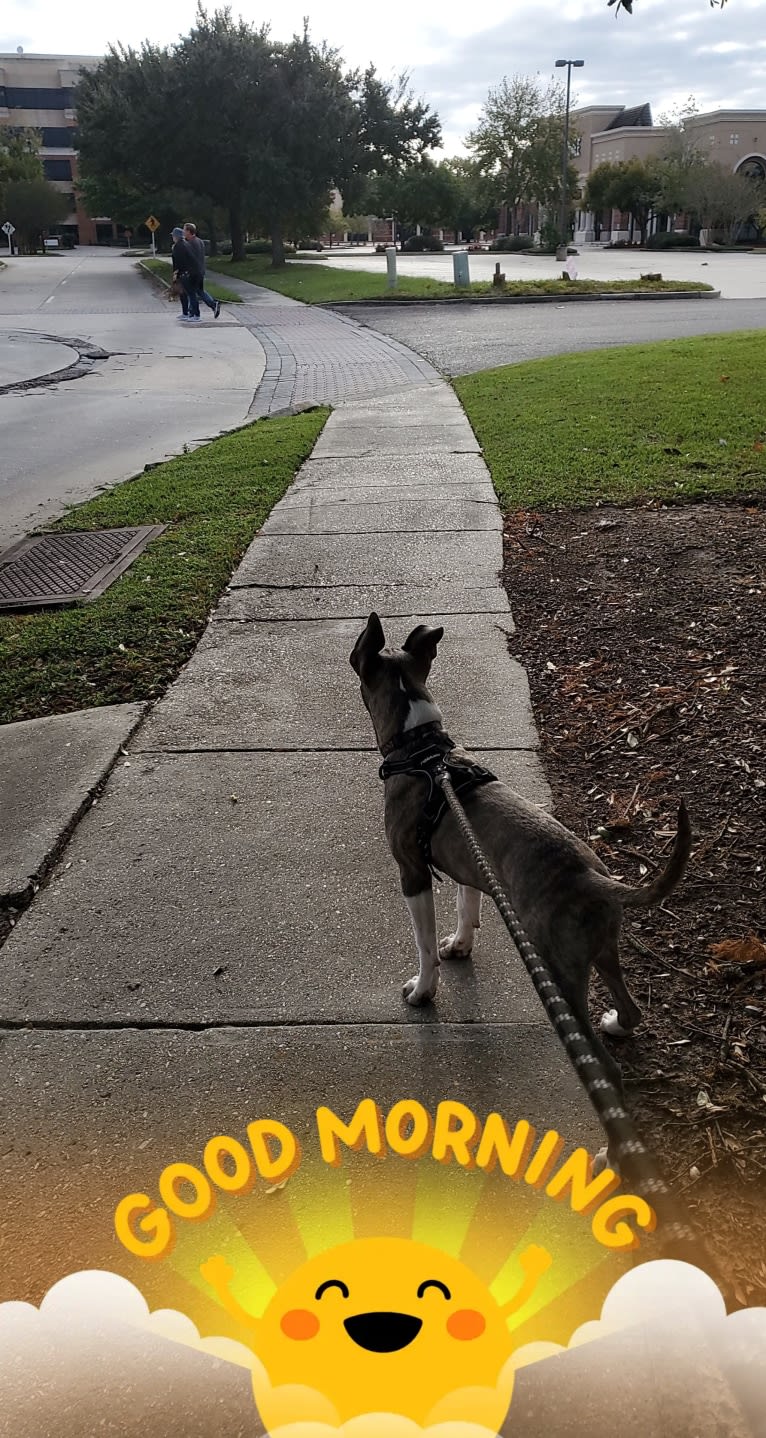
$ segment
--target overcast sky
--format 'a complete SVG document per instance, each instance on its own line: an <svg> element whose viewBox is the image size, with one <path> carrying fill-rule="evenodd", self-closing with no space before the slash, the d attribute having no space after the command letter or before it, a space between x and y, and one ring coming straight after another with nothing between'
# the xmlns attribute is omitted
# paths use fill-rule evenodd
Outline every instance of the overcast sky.
<svg viewBox="0 0 766 1438"><path fill-rule="evenodd" d="M633 16L607 8L606 0L481 0L480 5L453 0L278 0L259 5L250 0L232 0L232 10L257 24L269 21L276 38L289 38L308 12L313 36L340 48L350 66L372 61L385 76L406 67L416 89L442 117L446 154L462 152L462 137L476 121L489 88L507 74L550 75L555 58L582 58L586 67L573 75L578 103L651 104L654 116L694 94L699 109L766 107L766 0L729 0L723 9L711 9L708 0L634 0ZM195 5L157 4L155 0L131 0L123 7L86 0L5 0L0 15L0 51L67 54L100 54L110 41L138 45L145 39L165 45L192 27Z"/></svg>

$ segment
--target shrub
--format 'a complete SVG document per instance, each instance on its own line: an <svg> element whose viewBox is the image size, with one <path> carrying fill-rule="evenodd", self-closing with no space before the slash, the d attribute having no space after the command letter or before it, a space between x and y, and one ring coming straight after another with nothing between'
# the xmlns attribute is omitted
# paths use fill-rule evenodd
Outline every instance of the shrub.
<svg viewBox="0 0 766 1438"><path fill-rule="evenodd" d="M646 243L646 248L653 249L692 248L699 249L699 240L688 235L674 232L660 232L649 237Z"/></svg>
<svg viewBox="0 0 766 1438"><path fill-rule="evenodd" d="M491 251L498 252L516 252L529 250L534 248L534 241L533 237L526 235L519 235L517 236L501 236L496 238L492 243L490 247Z"/></svg>
<svg viewBox="0 0 766 1438"><path fill-rule="evenodd" d="M439 238L422 235L413 235L403 243L403 251L411 253L436 252L442 252L444 248L443 242Z"/></svg>
<svg viewBox="0 0 766 1438"><path fill-rule="evenodd" d="M543 253L554 253L562 242L559 227L555 221L548 219L542 225L540 231L540 248Z"/></svg>
<svg viewBox="0 0 766 1438"><path fill-rule="evenodd" d="M246 242L245 247L245 255L272 255L272 245L270 240L260 239L259 240ZM223 256L232 256L232 245L230 241L222 241L218 246L218 255ZM285 254L295 254L294 247L285 243L284 248Z"/></svg>

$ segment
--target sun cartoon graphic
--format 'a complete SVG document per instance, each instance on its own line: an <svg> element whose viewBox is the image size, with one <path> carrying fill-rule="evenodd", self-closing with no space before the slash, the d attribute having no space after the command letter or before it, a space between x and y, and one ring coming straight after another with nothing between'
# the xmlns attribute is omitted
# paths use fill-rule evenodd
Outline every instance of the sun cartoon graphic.
<svg viewBox="0 0 766 1438"><path fill-rule="evenodd" d="M254 1375L254 1390L261 1417L268 1428L310 1417L345 1422L366 1413L399 1413L420 1424L466 1419L496 1431L504 1420L511 1397L513 1374L504 1370L513 1349L506 1318L526 1303L552 1260L547 1250L531 1244L519 1258L524 1280L515 1296L501 1308L487 1287L465 1263L432 1246L406 1238L361 1238L331 1248L300 1265L279 1287L260 1318L250 1314L229 1292L235 1269L219 1254L201 1266L202 1275L226 1310L248 1332L251 1345L267 1376Z"/></svg>
<svg viewBox="0 0 766 1438"><path fill-rule="evenodd" d="M566 1343L577 1326L597 1316L619 1268L579 1214L525 1182L511 1185L500 1170L488 1173L455 1165L383 1164L365 1152L350 1151L341 1166L305 1163L289 1181L266 1183L243 1194L221 1193L214 1210L178 1226L177 1241L163 1262L149 1267L137 1257L147 1301L181 1309L203 1333L233 1339L249 1350L254 1399L265 1427L272 1433L300 1423L338 1429L348 1424L357 1438L452 1423L495 1434L502 1426L511 1404L517 1352L535 1344Z"/></svg>

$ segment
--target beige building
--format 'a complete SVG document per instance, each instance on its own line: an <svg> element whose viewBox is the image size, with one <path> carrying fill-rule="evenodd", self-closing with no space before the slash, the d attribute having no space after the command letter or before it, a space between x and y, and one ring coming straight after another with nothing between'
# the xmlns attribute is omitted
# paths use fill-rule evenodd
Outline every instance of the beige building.
<svg viewBox="0 0 766 1438"><path fill-rule="evenodd" d="M666 128L653 125L650 106L645 104L628 109L617 106L592 106L573 111L572 118L579 134L576 162L582 187L595 167L605 162L617 163L637 158L643 161L662 153L668 142L670 132ZM721 110L689 117L685 125L695 146L713 162L766 179L766 110L731 111ZM575 241L582 244L626 240L630 237L628 217L614 211L599 225L599 218L584 210L577 210L575 220Z"/></svg>
<svg viewBox="0 0 766 1438"><path fill-rule="evenodd" d="M70 208L67 217L56 229L82 243L110 243L115 236L115 227L108 217L89 217L83 209L76 196L77 156L75 145L76 117L74 107L74 92L81 69L95 69L101 62L101 56L57 56L18 53L0 55L0 129L34 129L41 132L40 153L46 178L69 198Z"/></svg>

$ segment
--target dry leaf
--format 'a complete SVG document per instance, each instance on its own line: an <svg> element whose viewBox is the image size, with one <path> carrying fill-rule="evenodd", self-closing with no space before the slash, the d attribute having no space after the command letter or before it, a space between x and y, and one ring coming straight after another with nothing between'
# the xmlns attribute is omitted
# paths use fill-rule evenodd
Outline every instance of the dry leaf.
<svg viewBox="0 0 766 1438"><path fill-rule="evenodd" d="M730 963L766 966L766 945L752 932L743 939L728 939L709 946L709 951L716 960Z"/></svg>

